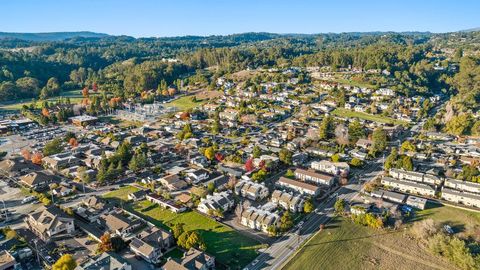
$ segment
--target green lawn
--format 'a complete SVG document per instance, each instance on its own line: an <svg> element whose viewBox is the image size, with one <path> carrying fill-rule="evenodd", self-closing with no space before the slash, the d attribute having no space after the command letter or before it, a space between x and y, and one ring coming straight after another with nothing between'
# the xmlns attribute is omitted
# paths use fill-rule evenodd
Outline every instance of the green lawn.
<svg viewBox="0 0 480 270"><path fill-rule="evenodd" d="M408 123L404 121L395 119L392 118L379 115L374 115L366 113L361 112L357 112L342 108L337 108L332 112L333 114L341 117L356 118L383 123L390 123L404 125L408 125Z"/></svg>
<svg viewBox="0 0 480 270"><path fill-rule="evenodd" d="M196 101L197 102L192 101L192 97L194 96L184 96L173 101L165 104L165 106L172 106L176 107L180 110L186 110L198 107L202 105L206 102L206 100Z"/></svg>
<svg viewBox="0 0 480 270"><path fill-rule="evenodd" d="M191 230L197 230L204 240L207 247L207 252L215 257L221 263L227 265L233 269L240 269L254 259L258 255L256 250L262 247L258 242L240 234L231 228L193 211L176 214L168 210L163 209L157 205L146 201L140 201L132 204L129 210L133 210L135 213L139 214L154 224L165 229L170 229L175 224L180 223L184 224L184 229L188 231Z"/></svg>
<svg viewBox="0 0 480 270"><path fill-rule="evenodd" d="M359 82L354 80L350 80L341 78L336 78L332 80L334 81L343 84L345 84L358 87L363 88L377 89L378 87L367 82Z"/></svg>
<svg viewBox="0 0 480 270"><path fill-rule="evenodd" d="M425 219L430 218L440 223L447 223L451 226L463 229L467 225L476 225L480 226L480 213L461 209L449 206L444 206L433 204L431 204L429 208L421 211L416 212L414 219L415 220Z"/></svg>
<svg viewBox="0 0 480 270"><path fill-rule="evenodd" d="M0 103L0 111L19 111L24 106L22 105L27 105L31 104L32 100L33 99L22 99L15 101L11 101ZM81 91L83 90L71 90L73 91L68 91L62 92L60 96L58 97L52 97L47 99L49 102L58 100L59 97L69 97L72 103L78 103L82 101L83 97Z"/></svg>
<svg viewBox="0 0 480 270"><path fill-rule="evenodd" d="M456 269L440 258L436 257L419 245L407 235L404 230L392 231L371 229L363 226L354 224L349 220L338 218L326 226L325 230L317 234L299 250L299 252L287 263L283 269L288 270L294 270L299 269L306 270L313 269L331 270L352 269L403 269Z"/></svg>
<svg viewBox="0 0 480 270"><path fill-rule="evenodd" d="M122 187L117 190L112 191L107 193L103 195L104 198L111 199L119 199L125 201L129 200L128 199L128 194L134 193L135 192L139 190L139 188L132 186L124 186L126 187Z"/></svg>

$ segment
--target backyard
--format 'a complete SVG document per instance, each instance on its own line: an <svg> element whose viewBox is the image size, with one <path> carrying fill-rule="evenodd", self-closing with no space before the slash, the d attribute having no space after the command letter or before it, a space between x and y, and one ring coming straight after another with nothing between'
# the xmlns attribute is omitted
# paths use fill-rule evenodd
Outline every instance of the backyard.
<svg viewBox="0 0 480 270"><path fill-rule="evenodd" d="M142 216L149 221L158 226L168 230L175 224L180 223L184 224L185 231L193 230L197 230L202 237L206 244L207 248L206 252L216 257L219 262L228 266L233 269L240 269L252 261L257 255L257 249L263 247L256 241L240 234L231 228L198 213L193 211L181 213L178 214L162 208L159 206L148 201L141 201L132 204L127 207L131 211Z"/></svg>
<svg viewBox="0 0 480 270"><path fill-rule="evenodd" d="M113 191L111 191L103 195L103 197L107 199L120 200L127 201L128 199L128 194L134 193L135 192L139 190L139 188L132 186L125 186Z"/></svg>

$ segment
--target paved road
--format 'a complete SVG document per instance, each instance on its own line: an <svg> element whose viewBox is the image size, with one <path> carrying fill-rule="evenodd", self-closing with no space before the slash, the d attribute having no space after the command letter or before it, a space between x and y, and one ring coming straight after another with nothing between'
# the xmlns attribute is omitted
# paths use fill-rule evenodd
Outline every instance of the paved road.
<svg viewBox="0 0 480 270"><path fill-rule="evenodd" d="M280 238L268 248L263 251L254 261L254 265L250 264L245 267L250 270L269 269L279 269L303 243L311 237L319 228L320 224L326 224L333 218L333 207L337 197L331 197L316 207L319 209L310 214L300 230L296 228ZM363 187L363 184L374 179L379 174L383 171L380 160L375 160L371 165L355 174L358 181L339 188L337 191L338 197L350 202L356 198Z"/></svg>

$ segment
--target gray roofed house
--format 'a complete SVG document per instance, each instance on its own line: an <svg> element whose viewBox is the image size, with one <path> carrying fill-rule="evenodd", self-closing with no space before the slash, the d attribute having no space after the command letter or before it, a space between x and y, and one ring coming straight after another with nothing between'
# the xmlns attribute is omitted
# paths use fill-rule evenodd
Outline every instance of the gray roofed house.
<svg viewBox="0 0 480 270"><path fill-rule="evenodd" d="M148 262L155 264L160 262L163 255L175 242L173 238L172 234L162 229L155 227L149 227L138 234L131 240L130 245L130 249L136 254L141 257Z"/></svg>
<svg viewBox="0 0 480 270"><path fill-rule="evenodd" d="M124 259L120 256L114 253L108 253L104 252L96 257L90 259L84 263L76 267L75 270L132 270L132 266Z"/></svg>
<svg viewBox="0 0 480 270"><path fill-rule="evenodd" d="M170 259L162 266L162 270L204 270L213 269L215 266L215 257L209 255L197 249L192 248L185 253L181 259Z"/></svg>

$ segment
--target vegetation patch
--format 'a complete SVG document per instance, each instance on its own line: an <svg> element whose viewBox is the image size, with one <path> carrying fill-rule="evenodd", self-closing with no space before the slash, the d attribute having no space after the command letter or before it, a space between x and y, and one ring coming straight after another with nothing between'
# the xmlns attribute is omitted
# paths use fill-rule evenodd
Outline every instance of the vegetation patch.
<svg viewBox="0 0 480 270"><path fill-rule="evenodd" d="M168 230L172 229L175 224L183 224L184 231L191 231L195 230L200 234L206 245L206 252L215 256L217 260L223 264L227 265L233 269L239 269L249 263L258 255L257 250L263 247L258 242L240 234L231 228L193 211L181 213L175 213L148 201L141 201L131 205L131 209L135 213L141 215L149 221L158 226Z"/></svg>

